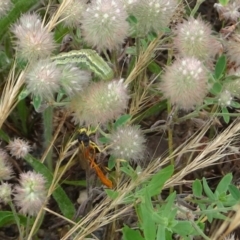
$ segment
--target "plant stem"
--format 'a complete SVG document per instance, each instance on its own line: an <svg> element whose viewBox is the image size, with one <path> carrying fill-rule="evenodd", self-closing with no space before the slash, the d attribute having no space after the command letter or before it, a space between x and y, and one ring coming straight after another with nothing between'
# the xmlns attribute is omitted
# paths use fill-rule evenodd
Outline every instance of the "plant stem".
<svg viewBox="0 0 240 240"><path fill-rule="evenodd" d="M49 106L43 113L43 117L44 135L44 149L47 149L49 146L52 140L52 134L53 128L52 124L53 116L53 107ZM52 147L48 152L45 160L46 164L50 171L54 170L53 169L52 156Z"/></svg>

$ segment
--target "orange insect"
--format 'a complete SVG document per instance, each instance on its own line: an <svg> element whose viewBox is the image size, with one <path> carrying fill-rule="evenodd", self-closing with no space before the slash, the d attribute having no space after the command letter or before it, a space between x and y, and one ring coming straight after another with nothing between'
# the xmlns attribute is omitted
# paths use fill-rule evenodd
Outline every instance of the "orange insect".
<svg viewBox="0 0 240 240"><path fill-rule="evenodd" d="M90 162L90 166L94 169L98 177L102 183L103 184L109 188L112 188L113 186L112 181L107 178L102 171L99 166L95 163L94 159L95 158L91 156L91 152L93 152L95 155L96 150L100 151L98 147L95 143L91 141L88 134L87 135L87 130L84 128L83 128L79 130L78 140L81 145L82 145L86 159Z"/></svg>

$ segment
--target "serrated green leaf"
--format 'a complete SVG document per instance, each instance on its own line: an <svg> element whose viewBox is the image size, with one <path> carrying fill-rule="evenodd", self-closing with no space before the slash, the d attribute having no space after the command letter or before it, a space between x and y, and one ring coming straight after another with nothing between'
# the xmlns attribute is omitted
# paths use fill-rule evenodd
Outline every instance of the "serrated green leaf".
<svg viewBox="0 0 240 240"><path fill-rule="evenodd" d="M226 57L227 56L223 55L219 57L216 64L215 69L215 77L216 79L220 79L225 71L226 67Z"/></svg>
<svg viewBox="0 0 240 240"><path fill-rule="evenodd" d="M203 196L202 195L202 189L203 191L201 181L198 179L196 179L193 183L192 187L194 196L199 197Z"/></svg>

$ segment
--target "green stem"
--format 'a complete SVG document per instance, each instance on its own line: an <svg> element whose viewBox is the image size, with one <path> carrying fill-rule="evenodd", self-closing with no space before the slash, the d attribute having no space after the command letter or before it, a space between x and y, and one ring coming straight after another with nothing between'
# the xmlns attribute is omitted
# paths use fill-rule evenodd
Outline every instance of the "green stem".
<svg viewBox="0 0 240 240"><path fill-rule="evenodd" d="M52 139L53 125L52 120L53 122L53 107L48 107L43 113L43 117L44 135L44 149L46 150L49 146L51 143ZM53 169L52 156L52 148L50 149L49 150L45 160L46 164L50 171L54 170Z"/></svg>
<svg viewBox="0 0 240 240"><path fill-rule="evenodd" d="M196 4L194 8L191 12L190 16L194 17L194 16L198 10L200 6L205 0L197 0Z"/></svg>
<svg viewBox="0 0 240 240"><path fill-rule="evenodd" d="M13 24L21 15L31 9L34 5L39 4L39 0L18 0L14 5L14 6L8 14L7 16L3 17L0 21L0 42L8 30L9 26Z"/></svg>
<svg viewBox="0 0 240 240"><path fill-rule="evenodd" d="M19 233L19 239L24 239L23 237L23 233L21 229L20 219L19 218L17 212L13 203L12 202L11 200L9 203L9 205L10 207L14 217Z"/></svg>

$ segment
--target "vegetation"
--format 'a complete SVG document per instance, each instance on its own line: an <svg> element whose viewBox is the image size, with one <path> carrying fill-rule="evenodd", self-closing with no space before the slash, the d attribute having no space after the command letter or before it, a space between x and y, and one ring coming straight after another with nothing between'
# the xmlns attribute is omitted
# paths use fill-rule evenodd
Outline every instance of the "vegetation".
<svg viewBox="0 0 240 240"><path fill-rule="evenodd" d="M238 188L239 165L240 51L239 18L240 0L221 0L213 6L208 1L198 0L194 2L178 0L64 0L58 1L0 0L0 63L1 89L0 112L1 139L0 156L0 232L6 237L15 233L8 227L16 226L15 234L20 240L41 239L48 235L54 239L156 240L189 239L238 239L233 232L239 225L240 207L240 192ZM203 13L205 3L215 12L217 25Z"/></svg>

